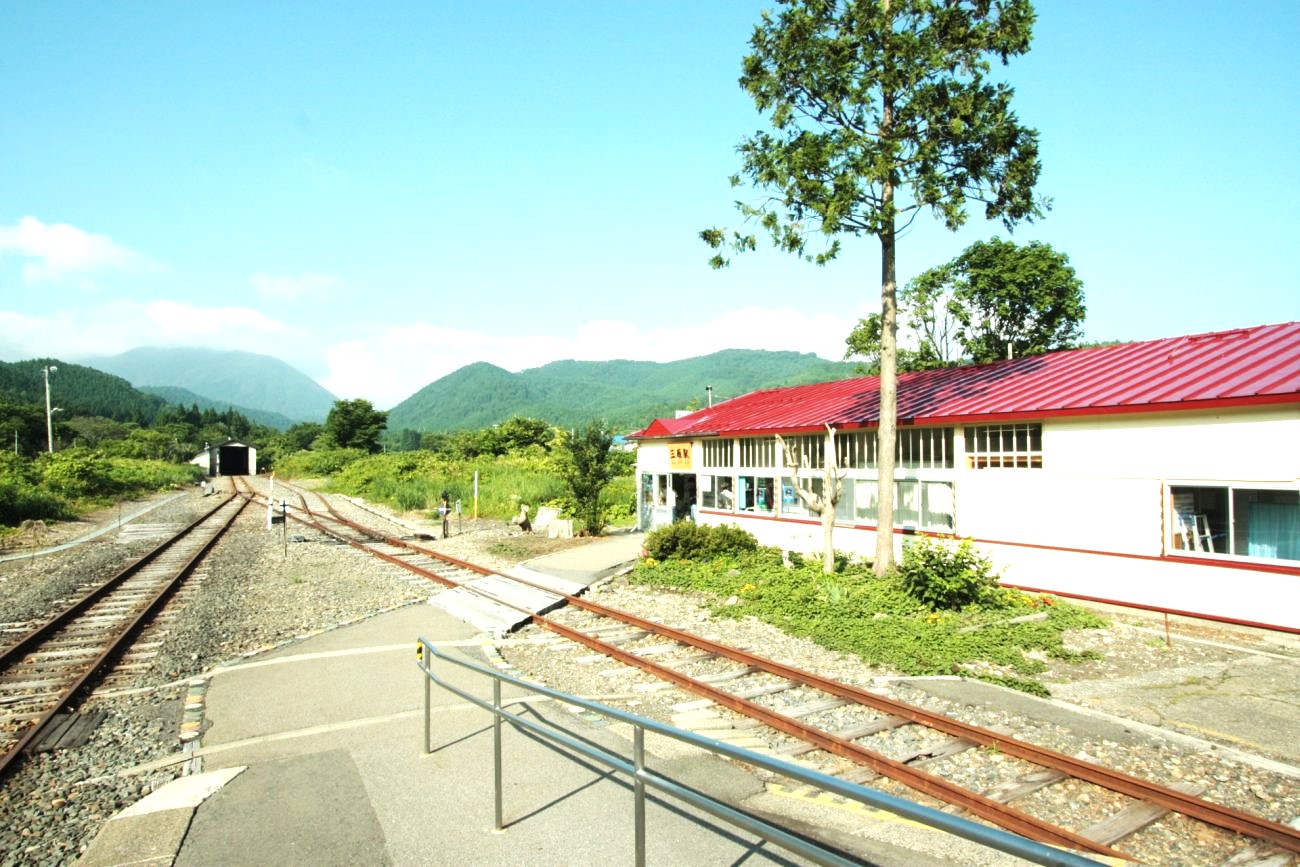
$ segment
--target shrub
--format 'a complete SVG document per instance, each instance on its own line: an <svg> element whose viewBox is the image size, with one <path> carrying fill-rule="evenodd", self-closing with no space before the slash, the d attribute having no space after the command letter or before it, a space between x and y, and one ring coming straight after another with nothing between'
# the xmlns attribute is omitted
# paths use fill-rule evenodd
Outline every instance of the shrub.
<svg viewBox="0 0 1300 867"><path fill-rule="evenodd" d="M46 486L62 496L73 499L102 497L118 493L121 487L112 475L110 462L105 458L81 449L73 449L45 456L42 460L43 481Z"/></svg>
<svg viewBox="0 0 1300 867"><path fill-rule="evenodd" d="M38 487L20 479L7 477L0 479L0 525L15 526L26 520L61 520L76 517L67 502L62 498L43 487Z"/></svg>
<svg viewBox="0 0 1300 867"><path fill-rule="evenodd" d="M677 559L698 560L710 560L721 556L736 555L756 551L758 547L756 539L752 534L731 525L713 526L698 525L688 521L680 521L651 532L647 537L644 546L648 556L657 560Z"/></svg>
<svg viewBox="0 0 1300 867"><path fill-rule="evenodd" d="M904 548L902 563L899 568L899 576L908 593L933 610L956 610L986 598L995 592L997 579L990 561L976 550L970 540L962 540L955 549L937 540L919 536Z"/></svg>

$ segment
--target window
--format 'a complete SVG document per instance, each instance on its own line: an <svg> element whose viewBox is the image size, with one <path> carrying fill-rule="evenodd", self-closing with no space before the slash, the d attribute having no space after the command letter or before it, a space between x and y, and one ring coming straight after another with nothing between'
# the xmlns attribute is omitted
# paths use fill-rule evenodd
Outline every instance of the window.
<svg viewBox="0 0 1300 867"><path fill-rule="evenodd" d="M842 434L837 434L836 441L838 466L847 469L861 469L874 468L876 464L876 434L873 430Z"/></svg>
<svg viewBox="0 0 1300 867"><path fill-rule="evenodd" d="M1171 516L1169 546L1170 550L1287 560L1300 560L1300 490L1235 488L1230 486L1198 486L1170 485Z"/></svg>
<svg viewBox="0 0 1300 867"><path fill-rule="evenodd" d="M733 466L733 439L714 439L702 441L702 448L703 453L702 466L708 468L728 468Z"/></svg>
<svg viewBox="0 0 1300 867"><path fill-rule="evenodd" d="M1009 425L991 425L965 428L966 464L968 468L1042 468L1042 433L1040 424L1013 424Z"/></svg>
<svg viewBox="0 0 1300 867"><path fill-rule="evenodd" d="M776 453L775 440L772 436L765 438L743 438L739 440L739 466L753 468L776 468Z"/></svg>
<svg viewBox="0 0 1300 867"><path fill-rule="evenodd" d="M814 435L798 435L783 438L786 444L793 453L801 468L815 470L824 468L825 456L825 436L818 434ZM783 462L786 457L782 454Z"/></svg>
<svg viewBox="0 0 1300 867"><path fill-rule="evenodd" d="M897 467L907 469L953 468L953 428L906 428L897 431Z"/></svg>
<svg viewBox="0 0 1300 867"><path fill-rule="evenodd" d="M949 469L954 466L953 451L954 429L950 427L938 428L907 428L896 430L896 467L904 469ZM872 469L877 467L877 433L873 430L837 435L837 458L839 466L846 469Z"/></svg>
<svg viewBox="0 0 1300 867"><path fill-rule="evenodd" d="M800 516L806 516L810 514L805 504L795 491L795 480L787 476L781 478L781 511L783 515ZM818 478L800 480L806 487L810 487L815 494L820 495L824 481Z"/></svg>
<svg viewBox="0 0 1300 867"><path fill-rule="evenodd" d="M749 512L772 512L775 508L775 481L774 477L752 476L741 475L737 478L736 499L738 510Z"/></svg>
<svg viewBox="0 0 1300 867"><path fill-rule="evenodd" d="M949 533L955 529L955 512L952 482L895 480L895 526ZM845 479L843 492L836 509L836 520L845 523L874 523L878 521L877 481L872 479Z"/></svg>
<svg viewBox="0 0 1300 867"><path fill-rule="evenodd" d="M700 502L701 508L713 508L730 511L734 508L734 485L731 476L699 475L698 479Z"/></svg>

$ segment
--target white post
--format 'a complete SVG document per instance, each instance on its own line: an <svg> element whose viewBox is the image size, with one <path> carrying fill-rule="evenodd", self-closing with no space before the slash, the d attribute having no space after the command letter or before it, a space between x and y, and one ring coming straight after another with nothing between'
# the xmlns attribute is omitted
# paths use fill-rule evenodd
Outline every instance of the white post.
<svg viewBox="0 0 1300 867"><path fill-rule="evenodd" d="M479 480L479 473L476 469L474 472L473 487L473 517L476 521L478 517Z"/></svg>
<svg viewBox="0 0 1300 867"><path fill-rule="evenodd" d="M43 368L44 378L45 401L47 421L47 436L48 452L53 454L52 421L52 416L49 381L49 376L51 372L57 372L57 366L50 365Z"/></svg>

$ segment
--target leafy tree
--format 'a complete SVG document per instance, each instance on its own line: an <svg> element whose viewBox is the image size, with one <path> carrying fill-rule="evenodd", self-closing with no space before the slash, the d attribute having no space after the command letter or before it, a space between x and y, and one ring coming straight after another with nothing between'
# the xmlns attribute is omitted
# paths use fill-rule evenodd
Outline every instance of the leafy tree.
<svg viewBox="0 0 1300 867"><path fill-rule="evenodd" d="M45 447L46 432L44 408L40 405L0 400L0 451L13 451L16 438L19 453L29 455L42 451Z"/></svg>
<svg viewBox="0 0 1300 867"><path fill-rule="evenodd" d="M573 499L573 513L582 523L584 534L598 535L603 531L604 522L600 504L600 493L615 475L615 461L611 460L612 433L604 423L592 421L583 428L563 433L558 437L555 458L559 473Z"/></svg>
<svg viewBox="0 0 1300 867"><path fill-rule="evenodd" d="M1036 131L1021 125L1011 108L1012 88L988 80L991 56L1005 61L1028 50L1034 14L1029 0L780 0L780 14L764 13L753 34L740 81L760 111L769 114L773 132L759 131L739 144L743 170L731 180L738 187L742 173L752 184L776 193L758 205L736 203L745 221L756 220L778 248L823 265L838 255L841 235L877 237L882 258L880 347L879 526L874 569L880 575L893 570L893 486L896 434L897 313L896 298L896 238L927 207L954 231L966 221L968 201L982 202L987 219L1001 219L1007 227L1039 215L1047 204L1032 197L1040 169ZM706 244L739 252L756 249L755 234L711 228L700 233ZM809 254L807 244L814 230L829 240L819 253ZM728 260L718 252L710 263L723 268Z"/></svg>
<svg viewBox="0 0 1300 867"><path fill-rule="evenodd" d="M328 415L322 431L323 438L338 448L360 449L375 454L381 450L380 437L387 424L387 412L375 410L370 401L362 399L336 401Z"/></svg>
<svg viewBox="0 0 1300 867"><path fill-rule="evenodd" d="M952 312L960 320L959 337L968 356L978 364L1006 357L1032 355L1074 346L1086 311L1082 286L1066 255L1039 241L1020 246L997 238L972 244L950 264L926 273L952 292Z"/></svg>

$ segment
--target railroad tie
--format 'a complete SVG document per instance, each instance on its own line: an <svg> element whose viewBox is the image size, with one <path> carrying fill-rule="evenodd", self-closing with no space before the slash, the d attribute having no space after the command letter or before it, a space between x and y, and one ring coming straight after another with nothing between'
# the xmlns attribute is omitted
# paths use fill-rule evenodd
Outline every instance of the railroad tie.
<svg viewBox="0 0 1300 867"><path fill-rule="evenodd" d="M1086 838L1105 845L1110 845L1151 824L1170 812L1168 808L1145 801L1134 801L1133 803L1105 819L1083 829L1079 833ZM1205 787L1184 781L1173 784L1170 788L1197 797L1205 791Z"/></svg>

